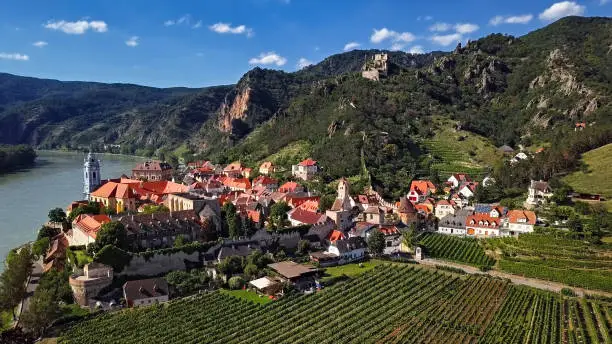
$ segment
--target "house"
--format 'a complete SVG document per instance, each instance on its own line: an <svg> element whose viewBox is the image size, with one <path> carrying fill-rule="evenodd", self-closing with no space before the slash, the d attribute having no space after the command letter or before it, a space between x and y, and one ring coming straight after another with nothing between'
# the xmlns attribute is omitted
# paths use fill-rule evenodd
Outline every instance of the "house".
<svg viewBox="0 0 612 344"><path fill-rule="evenodd" d="M261 175L254 179L252 183L253 187L261 187L267 189L274 190L278 189L278 180L269 177L264 175Z"/></svg>
<svg viewBox="0 0 612 344"><path fill-rule="evenodd" d="M103 224L111 222L111 219L106 215L95 215L81 214L73 220L72 230L67 233L67 237L68 241L71 246L88 245L95 242L97 235Z"/></svg>
<svg viewBox="0 0 612 344"><path fill-rule="evenodd" d="M190 193L177 193L168 195L165 204L171 212L178 212L191 210L197 215L200 221L207 221L214 226L216 230L221 230L221 209L217 198L208 197Z"/></svg>
<svg viewBox="0 0 612 344"><path fill-rule="evenodd" d="M297 178L304 180L310 180L317 174L319 169L317 162L309 158L301 162L296 165L292 165L292 175Z"/></svg>
<svg viewBox="0 0 612 344"><path fill-rule="evenodd" d="M103 264L94 262L85 265L83 269L83 275L73 274L69 277L69 284L73 292L74 300L81 306L88 306L96 301L91 300L99 295L101 291L112 283L113 279L113 268Z"/></svg>
<svg viewBox="0 0 612 344"><path fill-rule="evenodd" d="M384 235L385 243L385 247L383 253L388 255L396 253L399 251L402 236L399 230L396 226L383 225L378 228L380 232Z"/></svg>
<svg viewBox="0 0 612 344"><path fill-rule="evenodd" d="M507 145L503 145L503 146L498 147L498 151L505 155L509 154L513 154L514 153L514 149L511 147Z"/></svg>
<svg viewBox="0 0 612 344"><path fill-rule="evenodd" d="M349 237L361 237L367 240L370 234L374 229L378 228L378 224L373 224L366 222L359 222L355 224L355 225L349 232Z"/></svg>
<svg viewBox="0 0 612 344"><path fill-rule="evenodd" d="M245 191L251 189L251 183L248 178L240 178L228 177L223 180L223 184L225 187L231 191Z"/></svg>
<svg viewBox="0 0 612 344"><path fill-rule="evenodd" d="M232 256L247 257L252 253L256 251L261 251L260 248L261 246L259 242L254 240L248 239L242 239L238 240L225 240L222 244L217 247L214 247L209 250L214 257L217 263L219 263L228 257Z"/></svg>
<svg viewBox="0 0 612 344"><path fill-rule="evenodd" d="M452 175L451 175L447 181L447 184L451 186L452 188L456 188L460 185L464 183L468 183L472 181L469 175L468 175L464 173L456 173Z"/></svg>
<svg viewBox="0 0 612 344"><path fill-rule="evenodd" d="M468 216L466 220L466 229L467 235L479 237L494 237L500 235L500 231L502 219L498 217L491 216L491 214L483 213L475 213Z"/></svg>
<svg viewBox="0 0 612 344"><path fill-rule="evenodd" d="M226 166L223 170L223 175L236 178L242 175L244 167L239 161L238 162L234 162Z"/></svg>
<svg viewBox="0 0 612 344"><path fill-rule="evenodd" d="M439 220L438 225L438 232L442 234L461 235L467 235L466 225L468 216L472 215L472 211L465 209L461 209L452 214L448 214Z"/></svg>
<svg viewBox="0 0 612 344"><path fill-rule="evenodd" d="M477 182L469 182L461 185L460 185L458 193L466 199L472 198L474 195L477 187L479 183Z"/></svg>
<svg viewBox="0 0 612 344"><path fill-rule="evenodd" d="M137 207L136 202L137 196L133 187L131 184L125 184L114 182L107 182L90 194L90 201L98 202L117 213L121 213L125 211L136 211Z"/></svg>
<svg viewBox="0 0 612 344"><path fill-rule="evenodd" d="M314 212L302 209L298 207L293 209L288 212L288 218L292 226L309 225L324 223L328 221L328 217L324 214L318 212Z"/></svg>
<svg viewBox="0 0 612 344"><path fill-rule="evenodd" d="M530 185L528 189L528 196L525 203L526 207L530 208L541 205L547 203L549 198L553 197L553 193L548 183L542 180L538 181L531 180Z"/></svg>
<svg viewBox="0 0 612 344"><path fill-rule="evenodd" d="M281 278L275 278L266 276L261 278L250 281L249 285L256 289L259 293L272 296L282 292L283 288L283 284Z"/></svg>
<svg viewBox="0 0 612 344"><path fill-rule="evenodd" d="M346 239L344 233L338 230L332 230L327 238L327 241L331 244L335 244L337 241Z"/></svg>
<svg viewBox="0 0 612 344"><path fill-rule="evenodd" d="M248 167L244 168L243 167L242 174L243 176L248 179L252 177L251 176L253 173L253 169Z"/></svg>
<svg viewBox="0 0 612 344"><path fill-rule="evenodd" d="M276 172L276 167L272 162L268 161L266 161L261 164L259 168L259 173L263 175L269 175Z"/></svg>
<svg viewBox="0 0 612 344"><path fill-rule="evenodd" d="M454 202L452 201L442 200L438 202L437 202L435 206L435 210L434 215L439 219L441 219L450 214L454 214L455 212Z"/></svg>
<svg viewBox="0 0 612 344"><path fill-rule="evenodd" d="M137 307L150 305L169 301L169 291L167 282L162 278L152 278L150 279L146 279L130 281L126 282L123 286L123 294L128 307Z"/></svg>
<svg viewBox="0 0 612 344"><path fill-rule="evenodd" d="M299 290L304 290L315 287L315 278L320 270L311 265L301 264L291 261L283 261L278 263L268 264L268 267L278 274L284 279L294 285L295 288Z"/></svg>
<svg viewBox="0 0 612 344"><path fill-rule="evenodd" d="M535 212L527 210L509 210L505 218L506 222L505 221L504 235L517 236L520 234L533 232L534 226L537 220Z"/></svg>
<svg viewBox="0 0 612 344"><path fill-rule="evenodd" d="M340 265L352 262L359 261L365 258L367 246L366 242L363 238L359 237L351 237L347 239L339 240L332 244L328 248L327 253L334 255L338 257L338 263Z"/></svg>
<svg viewBox="0 0 612 344"><path fill-rule="evenodd" d="M144 179L150 181L170 180L172 177L173 169L170 164L166 162L154 161L149 160L138 164L136 166L132 171L132 179Z"/></svg>
<svg viewBox="0 0 612 344"><path fill-rule="evenodd" d="M69 246L68 239L64 232L60 232L59 234L51 238L49 247L46 252L45 256L43 258L43 272L45 273L54 268L59 271L63 271L65 265L66 257L66 250Z"/></svg>
<svg viewBox="0 0 612 344"><path fill-rule="evenodd" d="M523 152L520 152L514 156L510 161L511 164L515 164L522 160L526 160L529 158L527 154Z"/></svg>
<svg viewBox="0 0 612 344"><path fill-rule="evenodd" d="M437 190L435 186L431 181L427 180L416 180L411 182L410 190L408 194L408 198L411 202L418 203L422 202L428 197L433 194L435 194Z"/></svg>
<svg viewBox="0 0 612 344"><path fill-rule="evenodd" d="M385 217L386 211L383 207L377 206L369 206L364 212L364 221L371 224L377 224L375 225L383 224L385 221Z"/></svg>
<svg viewBox="0 0 612 344"><path fill-rule="evenodd" d="M285 183L279 187L278 192L283 193L298 192L302 192L305 190L302 186L295 182L291 181Z"/></svg>
<svg viewBox="0 0 612 344"><path fill-rule="evenodd" d="M365 211L369 206L379 205L378 201L374 195L368 195L360 194L355 197L355 202L361 211Z"/></svg>

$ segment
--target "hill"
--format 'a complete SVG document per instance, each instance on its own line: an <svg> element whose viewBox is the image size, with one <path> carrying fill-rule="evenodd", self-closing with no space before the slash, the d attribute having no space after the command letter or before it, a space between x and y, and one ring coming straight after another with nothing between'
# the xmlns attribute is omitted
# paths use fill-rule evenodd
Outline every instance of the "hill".
<svg viewBox="0 0 612 344"><path fill-rule="evenodd" d="M348 282L319 291L314 294L288 297L261 306L249 301L236 299L218 292L207 293L161 305L104 314L75 324L62 335L58 343L312 343L429 343L433 342L456 343L523 343L527 342L548 343L605 342L609 336L606 317L610 310L609 304L592 300L563 297L557 294L512 285L503 280L472 276L468 277L405 266L387 266L378 267Z"/></svg>
<svg viewBox="0 0 612 344"><path fill-rule="evenodd" d="M589 151L583 154L581 161L583 165L580 171L577 171L565 177L563 180L577 192L595 194L600 194L611 200L612 196L612 167L612 144L611 144Z"/></svg>

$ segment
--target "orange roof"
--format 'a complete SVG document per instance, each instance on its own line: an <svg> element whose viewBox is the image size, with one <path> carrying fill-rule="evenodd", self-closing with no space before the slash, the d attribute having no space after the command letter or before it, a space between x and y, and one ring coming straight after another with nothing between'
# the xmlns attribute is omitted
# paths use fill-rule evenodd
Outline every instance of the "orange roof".
<svg viewBox="0 0 612 344"><path fill-rule="evenodd" d="M304 160L297 165L302 166L315 166L317 163L317 161L310 159L312 158L307 158L309 159Z"/></svg>
<svg viewBox="0 0 612 344"><path fill-rule="evenodd" d="M260 169L269 169L273 166L272 162L268 161L265 162L260 165Z"/></svg>
<svg viewBox="0 0 612 344"><path fill-rule="evenodd" d="M334 230L329 234L328 239L331 243L335 243L336 241L345 239L345 235L341 232L337 230Z"/></svg>
<svg viewBox="0 0 612 344"><path fill-rule="evenodd" d="M253 180L253 184L256 185L274 185L278 184L278 181L275 179L265 176L259 176Z"/></svg>
<svg viewBox="0 0 612 344"><path fill-rule="evenodd" d="M246 178L228 178L224 180L223 184L228 187L231 187L245 189L250 189L251 185L250 181Z"/></svg>
<svg viewBox="0 0 612 344"><path fill-rule="evenodd" d="M301 186L298 183L290 181L285 183L279 187L279 191L282 192L292 192L296 190L296 189Z"/></svg>
<svg viewBox="0 0 612 344"><path fill-rule="evenodd" d="M466 220L466 225L475 227L484 228L498 228L500 224L500 218L496 218L492 217L487 213L476 213L476 214L468 216ZM481 223L482 220L482 225Z"/></svg>
<svg viewBox="0 0 612 344"><path fill-rule="evenodd" d="M510 223L525 223L533 225L536 223L536 216L535 212L526 210L510 210L507 214L507 219L508 217Z"/></svg>
<svg viewBox="0 0 612 344"><path fill-rule="evenodd" d="M247 210L247 215L249 219L256 223L259 223L261 214L259 211L255 210Z"/></svg>
<svg viewBox="0 0 612 344"><path fill-rule="evenodd" d="M436 188L434 184L431 181L427 180L415 180L411 182L410 192L411 191L415 191L422 194L426 193L428 190L432 193L436 193Z"/></svg>
<svg viewBox="0 0 612 344"><path fill-rule="evenodd" d="M169 181L153 181L149 182L142 182L141 187L144 191L152 193L161 194L179 193L188 192L188 187L184 185L176 183Z"/></svg>
<svg viewBox="0 0 612 344"><path fill-rule="evenodd" d="M312 212L318 212L319 208L319 197L316 197L316 199L310 199L303 202L298 206L301 209Z"/></svg>
<svg viewBox="0 0 612 344"><path fill-rule="evenodd" d="M415 207L418 210L416 211L421 211L425 213L425 214L429 214L432 212L431 205L427 204L416 204Z"/></svg>
<svg viewBox="0 0 612 344"><path fill-rule="evenodd" d="M546 149L543 147L538 148L535 152L537 154L542 152Z"/></svg>
<svg viewBox="0 0 612 344"><path fill-rule="evenodd" d="M111 219L106 215L91 215L83 214L78 216L75 220L75 226L79 228L83 232L94 239L96 239L97 232L100 230L103 224L111 222Z"/></svg>
<svg viewBox="0 0 612 344"><path fill-rule="evenodd" d="M107 182L93 192L92 191L91 196L104 198L108 198L115 197L116 192L116 188L119 183L111 182Z"/></svg>
<svg viewBox="0 0 612 344"><path fill-rule="evenodd" d="M116 198L122 199L126 199L135 198L134 193L131 186L128 184L118 184L116 188Z"/></svg>
<svg viewBox="0 0 612 344"><path fill-rule="evenodd" d="M379 229L382 234L386 235L399 234L399 231L396 226L381 226Z"/></svg>

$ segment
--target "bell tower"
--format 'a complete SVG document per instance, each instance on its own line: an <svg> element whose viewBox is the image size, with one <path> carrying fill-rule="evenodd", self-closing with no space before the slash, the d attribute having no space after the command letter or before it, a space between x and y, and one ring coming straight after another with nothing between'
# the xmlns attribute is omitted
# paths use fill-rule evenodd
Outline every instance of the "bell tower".
<svg viewBox="0 0 612 344"><path fill-rule="evenodd" d="M101 183L100 166L100 161L96 159L95 155L90 151L84 161L84 166L83 170L84 176L84 191L85 199L89 199L90 193L94 191Z"/></svg>

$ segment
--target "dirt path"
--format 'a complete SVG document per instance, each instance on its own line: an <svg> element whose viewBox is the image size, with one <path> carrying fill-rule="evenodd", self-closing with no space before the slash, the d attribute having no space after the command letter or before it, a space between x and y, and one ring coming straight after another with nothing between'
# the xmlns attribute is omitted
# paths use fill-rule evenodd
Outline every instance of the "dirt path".
<svg viewBox="0 0 612 344"><path fill-rule="evenodd" d="M427 258L418 262L422 264L432 266L439 265L462 269L467 273L472 274L488 275L508 279L513 283L519 285L524 285L540 289L559 292L564 288L571 289L579 296L584 296L585 294L598 295L608 297L612 297L612 293L602 291L588 290L559 283L505 273L497 270L492 270L485 272L480 271L479 269L471 266L439 260Z"/></svg>

